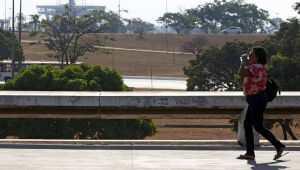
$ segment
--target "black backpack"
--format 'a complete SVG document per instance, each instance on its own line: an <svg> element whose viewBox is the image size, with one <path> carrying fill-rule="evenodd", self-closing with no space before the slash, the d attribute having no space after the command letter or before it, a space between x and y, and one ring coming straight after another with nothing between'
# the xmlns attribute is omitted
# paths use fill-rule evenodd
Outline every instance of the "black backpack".
<svg viewBox="0 0 300 170"><path fill-rule="evenodd" d="M265 90L268 96L268 102L271 102L277 95L278 92L280 95L280 91L278 86L274 81L273 79L268 77L266 85L266 90Z"/></svg>

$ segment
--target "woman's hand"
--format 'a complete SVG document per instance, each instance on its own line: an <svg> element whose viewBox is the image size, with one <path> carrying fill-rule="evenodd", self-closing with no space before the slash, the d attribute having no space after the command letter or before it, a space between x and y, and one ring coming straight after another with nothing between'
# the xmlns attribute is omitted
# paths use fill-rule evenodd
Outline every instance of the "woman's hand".
<svg viewBox="0 0 300 170"><path fill-rule="evenodd" d="M242 77L252 77L252 75L249 70L248 70L244 67L247 65L249 65L249 60L247 59L248 55L246 54L242 54L240 58L241 62L241 63L238 74Z"/></svg>
<svg viewBox="0 0 300 170"><path fill-rule="evenodd" d="M242 54L240 58L242 64L247 64L248 62L248 58L247 60L248 55L246 54Z"/></svg>

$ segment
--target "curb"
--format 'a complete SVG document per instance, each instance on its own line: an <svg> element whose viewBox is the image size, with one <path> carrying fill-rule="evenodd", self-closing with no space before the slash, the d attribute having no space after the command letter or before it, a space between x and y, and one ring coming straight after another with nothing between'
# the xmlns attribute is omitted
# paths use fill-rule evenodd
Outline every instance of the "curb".
<svg viewBox="0 0 300 170"><path fill-rule="evenodd" d="M7 144L19 144L42 145L76 145L99 146L130 146L134 145L141 146L239 146L237 140L55 140L33 139L0 139L0 145ZM280 141L287 146L300 146L300 140L292 141L293 140L289 140L285 141ZM271 144L266 140L260 140L260 144L263 146L271 146Z"/></svg>

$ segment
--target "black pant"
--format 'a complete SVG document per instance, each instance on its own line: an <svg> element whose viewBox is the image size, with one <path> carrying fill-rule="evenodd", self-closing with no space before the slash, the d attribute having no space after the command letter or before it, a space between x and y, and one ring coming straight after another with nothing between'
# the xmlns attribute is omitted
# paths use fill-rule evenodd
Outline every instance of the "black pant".
<svg viewBox="0 0 300 170"><path fill-rule="evenodd" d="M255 130L271 143L274 145L277 150L282 146L283 146L280 141L276 139L276 138L269 130L264 127L263 122L263 117L264 111L267 105L267 95L264 91L254 95L252 95L246 96L246 100L248 104L248 108L246 114L245 120L244 121L244 125L246 141L247 154L250 155L254 155L254 146L253 125L255 129Z"/></svg>

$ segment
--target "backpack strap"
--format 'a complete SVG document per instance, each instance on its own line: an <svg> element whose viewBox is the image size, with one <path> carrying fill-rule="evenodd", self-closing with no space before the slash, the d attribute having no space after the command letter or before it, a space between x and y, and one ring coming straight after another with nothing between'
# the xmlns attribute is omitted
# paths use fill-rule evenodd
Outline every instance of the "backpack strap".
<svg viewBox="0 0 300 170"><path fill-rule="evenodd" d="M275 85L276 85L278 92L279 96L281 93L281 91L279 87L271 77L268 77L269 80Z"/></svg>

